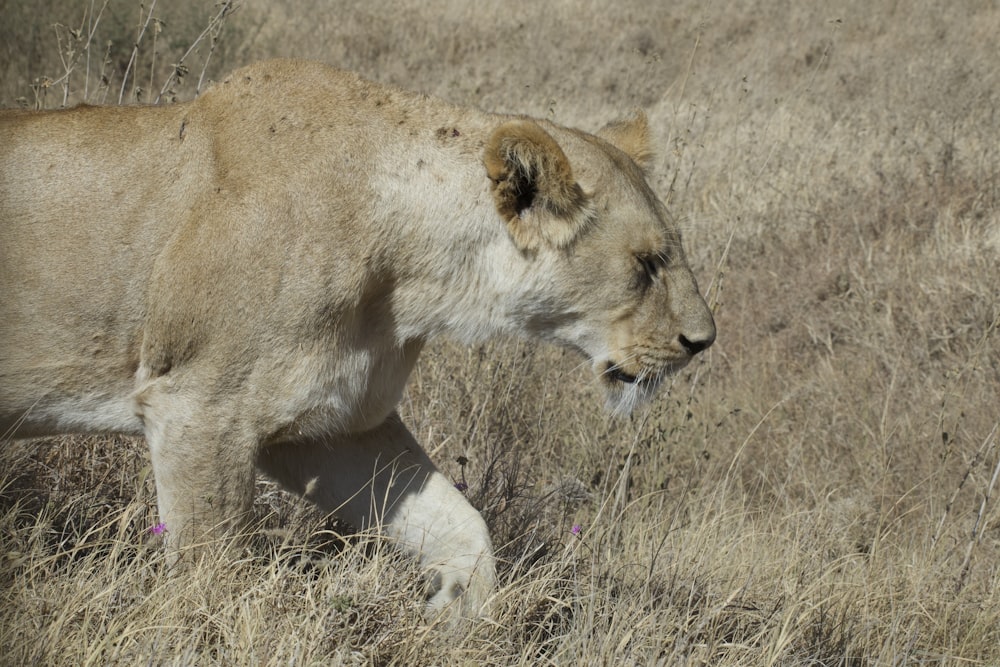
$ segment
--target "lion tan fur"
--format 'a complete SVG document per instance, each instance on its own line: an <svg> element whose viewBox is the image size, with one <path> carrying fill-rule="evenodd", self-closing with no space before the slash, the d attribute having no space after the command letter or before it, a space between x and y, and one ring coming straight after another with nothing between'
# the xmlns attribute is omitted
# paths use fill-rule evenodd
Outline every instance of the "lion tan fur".
<svg viewBox="0 0 1000 667"><path fill-rule="evenodd" d="M163 107L78 108L46 113L0 111L0 436L23 437L76 431L142 433L149 442L160 510L174 551L205 537L237 531L250 506L256 469L361 527L376 525L423 564L435 583L429 606L478 614L497 582L489 536L481 516L435 467L395 413L403 388L426 339L440 334L474 343L498 334L522 335L575 348L589 358L613 408L624 411L651 397L659 382L714 341L715 325L684 259L679 232L647 184L641 168L651 153L645 116L612 125L596 136L541 120L484 113L372 82L320 64L287 60L264 62L239 70L192 102Z"/></svg>

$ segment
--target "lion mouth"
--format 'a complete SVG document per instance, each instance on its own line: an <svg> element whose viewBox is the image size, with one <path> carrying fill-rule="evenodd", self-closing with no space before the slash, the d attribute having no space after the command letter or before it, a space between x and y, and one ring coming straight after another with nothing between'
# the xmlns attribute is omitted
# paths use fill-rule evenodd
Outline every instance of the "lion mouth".
<svg viewBox="0 0 1000 667"><path fill-rule="evenodd" d="M632 386L632 385L644 388L656 388L664 378L675 374L687 365L690 359L683 359L671 362L660 368L640 368L634 371L627 370L617 363L609 360L603 365L603 370L600 374L602 380L611 387Z"/></svg>
<svg viewBox="0 0 1000 667"><path fill-rule="evenodd" d="M608 365L603 375L608 381L613 382L627 384L634 384L639 381L639 377L636 375L630 374L612 363Z"/></svg>
<svg viewBox="0 0 1000 667"><path fill-rule="evenodd" d="M607 366L602 374L603 378L608 382L612 384L643 385L649 385L656 384L657 380L657 374L642 372L635 374L629 372L613 362L608 362Z"/></svg>

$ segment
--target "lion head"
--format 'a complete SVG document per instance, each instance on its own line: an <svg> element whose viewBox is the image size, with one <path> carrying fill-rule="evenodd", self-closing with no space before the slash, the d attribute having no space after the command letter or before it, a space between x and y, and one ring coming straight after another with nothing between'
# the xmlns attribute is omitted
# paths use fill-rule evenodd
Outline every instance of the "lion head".
<svg viewBox="0 0 1000 667"><path fill-rule="evenodd" d="M529 119L511 120L496 128L486 146L484 158L496 209L506 222L509 235L522 254L531 255L538 269L536 292L522 302L528 332L582 352L589 359L613 411L627 413L653 395L661 382L715 342L715 323L685 259L680 230L647 183L644 172L651 158L648 122L642 113L628 121L615 123L592 135Z"/></svg>

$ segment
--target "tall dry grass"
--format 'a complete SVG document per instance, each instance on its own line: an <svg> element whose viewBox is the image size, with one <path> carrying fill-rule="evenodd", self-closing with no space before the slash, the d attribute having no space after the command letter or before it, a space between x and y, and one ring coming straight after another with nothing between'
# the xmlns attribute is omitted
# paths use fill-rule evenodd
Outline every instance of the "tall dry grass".
<svg viewBox="0 0 1000 667"><path fill-rule="evenodd" d="M717 305L719 341L648 410L625 421L606 417L581 361L557 350L509 341L469 350L444 341L426 351L402 406L408 423L447 473L469 483L469 496L489 521L503 565L494 616L454 633L422 622L417 572L372 536L359 535L260 481L254 535L247 552L205 562L186 579L166 576L151 527L156 521L148 461L141 442L94 437L5 444L0 500L0 659L7 664L682 664L739 665L999 664L1000 660L1000 341L1000 155L995 40L1000 12L992 3L890 3L680 2L653 6L636 0L472 5L454 0L419 3L278 3L249 0L226 21L205 77L272 54L314 57L462 103L533 114L592 129L638 105L649 112L662 149L651 181L679 219L695 271ZM59 77L59 47L46 25L78 22L84 3L54 2L28 16L20 6L3 6L2 101L12 107L39 76ZM201 17L158 62L173 63L211 18L203 4L181 2L170 10ZM127 1L126 36L104 37L127 45L137 31L136 6Z"/></svg>

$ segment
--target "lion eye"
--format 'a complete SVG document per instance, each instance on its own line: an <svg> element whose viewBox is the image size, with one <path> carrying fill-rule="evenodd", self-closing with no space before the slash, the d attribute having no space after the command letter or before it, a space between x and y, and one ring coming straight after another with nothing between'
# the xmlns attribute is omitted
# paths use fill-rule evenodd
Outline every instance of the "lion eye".
<svg viewBox="0 0 1000 667"><path fill-rule="evenodd" d="M665 266L665 258L659 253L653 254L637 255L636 259L639 265L641 272L641 283L643 287L649 287L656 278L661 269Z"/></svg>

